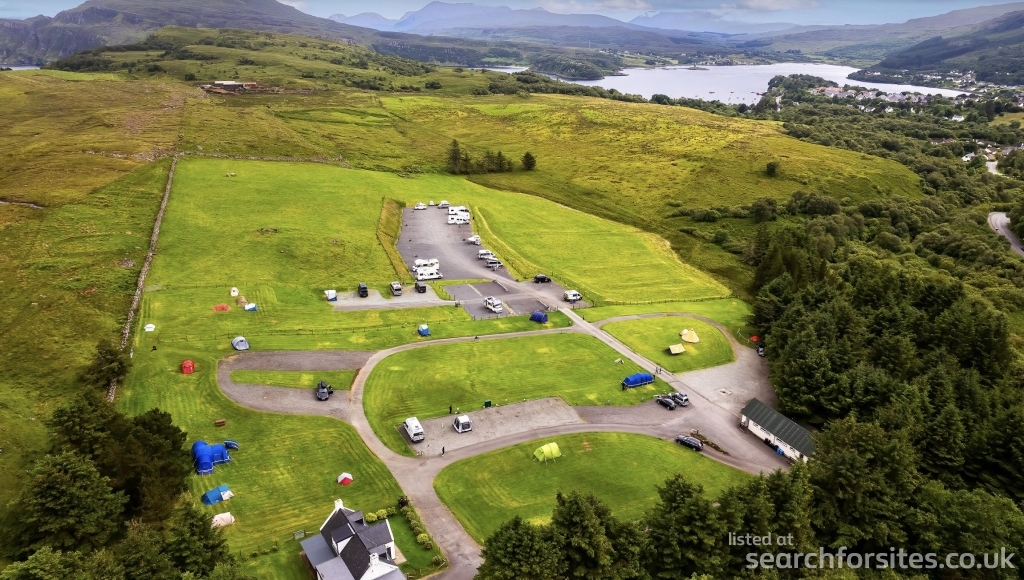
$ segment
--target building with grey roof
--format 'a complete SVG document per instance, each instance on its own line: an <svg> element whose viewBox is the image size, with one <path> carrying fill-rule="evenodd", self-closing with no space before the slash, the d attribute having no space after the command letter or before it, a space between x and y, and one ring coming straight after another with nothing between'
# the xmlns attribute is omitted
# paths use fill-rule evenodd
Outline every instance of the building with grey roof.
<svg viewBox="0 0 1024 580"><path fill-rule="evenodd" d="M304 553L318 580L406 580L395 562L397 551L389 521L385 520L371 525L366 523L363 513L346 508L341 499L336 499L334 510L320 528L320 533L301 542Z"/></svg>
<svg viewBox="0 0 1024 580"><path fill-rule="evenodd" d="M814 444L809 431L757 399L750 400L741 413L741 425L791 460L807 461L808 457L814 452Z"/></svg>

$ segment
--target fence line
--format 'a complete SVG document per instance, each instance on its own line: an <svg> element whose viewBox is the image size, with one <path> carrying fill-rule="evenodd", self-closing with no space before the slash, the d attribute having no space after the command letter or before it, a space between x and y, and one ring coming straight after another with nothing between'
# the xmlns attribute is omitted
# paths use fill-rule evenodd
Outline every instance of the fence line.
<svg viewBox="0 0 1024 580"><path fill-rule="evenodd" d="M163 197L155 221L154 226L145 260L140 272L135 293L132 300L124 327L121 334L120 351L126 347L134 319L140 303L146 278L154 256L160 230L172 187L175 171L180 155L175 155L171 163ZM116 379L111 382L107 392L107 400L113 402L116 393L117 383Z"/></svg>

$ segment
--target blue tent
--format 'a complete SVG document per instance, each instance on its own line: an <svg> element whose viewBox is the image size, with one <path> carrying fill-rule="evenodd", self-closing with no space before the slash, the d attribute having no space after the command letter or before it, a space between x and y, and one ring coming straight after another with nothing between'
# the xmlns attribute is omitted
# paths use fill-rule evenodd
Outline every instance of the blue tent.
<svg viewBox="0 0 1024 580"><path fill-rule="evenodd" d="M428 325L424 324L421 324L418 328L418 334L423 337L430 336L430 331Z"/></svg>
<svg viewBox="0 0 1024 580"><path fill-rule="evenodd" d="M231 498L233 495L227 485L222 485L203 494L201 500L204 505L213 505Z"/></svg>
<svg viewBox="0 0 1024 580"><path fill-rule="evenodd" d="M636 373L625 378L621 384L623 389L639 387L645 385L653 383L654 379L653 375L646 373Z"/></svg>
<svg viewBox="0 0 1024 580"><path fill-rule="evenodd" d="M533 322L544 323L548 323L548 316L545 312L539 311L534 311L529 319Z"/></svg>
<svg viewBox="0 0 1024 580"><path fill-rule="evenodd" d="M231 459L224 444L219 444L209 445L204 441L196 441L192 447L192 453L196 470L199 475L208 475L213 473L214 465L230 462Z"/></svg>
<svg viewBox="0 0 1024 580"><path fill-rule="evenodd" d="M239 449L239 445L237 441L231 440L225 440L224 445L227 449L232 450L237 450Z"/></svg>

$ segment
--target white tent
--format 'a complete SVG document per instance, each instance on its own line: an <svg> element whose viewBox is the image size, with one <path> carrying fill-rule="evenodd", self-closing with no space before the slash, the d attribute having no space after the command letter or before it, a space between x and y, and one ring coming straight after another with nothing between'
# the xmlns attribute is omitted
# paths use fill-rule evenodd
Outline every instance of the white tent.
<svg viewBox="0 0 1024 580"><path fill-rule="evenodd" d="M241 336L239 336L232 340L232 347L236 350L242 351L250 348L249 344L245 338Z"/></svg>
<svg viewBox="0 0 1024 580"><path fill-rule="evenodd" d="M155 331L156 326L153 324L149 324L145 325L144 330L147 332L151 332Z"/></svg>
<svg viewBox="0 0 1024 580"><path fill-rule="evenodd" d="M229 511L224 513L218 514L213 517L211 527L222 527L234 524L236 520L233 515Z"/></svg>
<svg viewBox="0 0 1024 580"><path fill-rule="evenodd" d="M232 287L230 290L230 296L233 297L237 297L239 294L239 289L236 287Z"/></svg>
<svg viewBox="0 0 1024 580"><path fill-rule="evenodd" d="M325 290L326 301L336 301L337 299L337 294L336 290L333 289Z"/></svg>

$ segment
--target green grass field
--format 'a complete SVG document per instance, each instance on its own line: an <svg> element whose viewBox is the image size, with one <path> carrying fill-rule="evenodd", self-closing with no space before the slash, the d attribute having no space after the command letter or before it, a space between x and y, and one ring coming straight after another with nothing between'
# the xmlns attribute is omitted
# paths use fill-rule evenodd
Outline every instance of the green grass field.
<svg viewBox="0 0 1024 580"><path fill-rule="evenodd" d="M378 364L367 380L364 396L364 410L377 436L394 451L408 455L413 455L394 426L413 415L423 420L448 414L448 405L468 410L482 407L484 400L490 399L499 405L558 395L571 405L633 405L670 390L664 383L623 391L620 387L621 378L642 370L630 361L615 365L618 354L595 338L580 334L568 333L553 335L439 345L396 353Z"/></svg>
<svg viewBox="0 0 1024 580"><path fill-rule="evenodd" d="M634 351L671 372L684 372L706 368L731 362L735 359L731 346L727 338L714 326L705 322L687 317L666 316L613 322L602 327L605 331L614 336ZM679 332L684 328L693 330L699 338L700 342L696 344L685 343L680 338ZM678 355L668 353L667 346L679 343L684 344L685 352Z"/></svg>
<svg viewBox="0 0 1024 580"><path fill-rule="evenodd" d="M238 383L290 388L312 389L321 381L325 381L335 389L340 390L348 390L355 376L355 371L311 371L307 372L297 371L232 371L231 380Z"/></svg>
<svg viewBox="0 0 1024 580"><path fill-rule="evenodd" d="M554 506L556 493L576 490L594 493L607 503L618 518L627 519L641 518L657 499L656 487L673 474L682 473L703 485L712 499L728 488L744 481L749 475L671 442L640 435L616 433L583 433L528 442L461 461L444 469L435 480L434 487L440 497L471 535L481 543L505 521L516 515L538 524L548 523ZM535 460L532 454L538 446L553 441L559 445L564 456L544 465Z"/></svg>
<svg viewBox="0 0 1024 580"><path fill-rule="evenodd" d="M133 415L154 407L172 412L176 424L189 433L189 444L199 438L212 442L233 439L242 445L230 464L217 466L212 476L191 476L189 483L194 497L220 484L228 484L237 496L228 502L205 509L211 514L231 511L238 523L225 529L232 551L247 553L259 547L266 548L277 542L283 549L297 554L297 543L290 541L292 531L315 532L333 507L333 499L340 497L355 509L377 510L394 504L401 490L385 466L369 452L351 425L327 417L273 414L247 410L228 400L217 388L214 369L218 353L177 343L156 350L137 350L133 370L118 399L122 410ZM400 548L414 565L425 568L433 556L414 543L411 535L398 538ZM177 367L185 357L197 362L197 373L183 376ZM350 487L339 487L335 479L343 470L352 473L356 480ZM227 419L226 427L216 428L212 422L219 418Z"/></svg>

